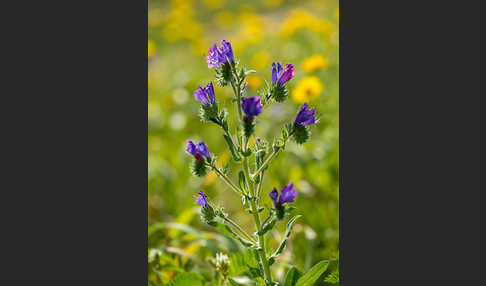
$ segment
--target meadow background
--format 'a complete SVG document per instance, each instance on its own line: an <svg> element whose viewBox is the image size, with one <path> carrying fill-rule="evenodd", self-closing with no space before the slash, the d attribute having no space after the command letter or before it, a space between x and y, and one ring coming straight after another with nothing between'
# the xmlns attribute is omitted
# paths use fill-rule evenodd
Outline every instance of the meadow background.
<svg viewBox="0 0 486 286"><path fill-rule="evenodd" d="M271 79L271 65L273 61L295 64L295 77L289 82L290 98L282 104L274 104L259 116L256 135L272 142L284 124L293 120L301 104L307 102L322 114L322 121L312 129L312 139L301 147L293 142L287 145L286 151L275 159L266 173L262 193L262 204L272 204L267 194L274 186L279 189L292 180L299 193L294 204L298 208L294 213L304 215L296 223L291 238L279 260L272 268L277 281L281 281L289 264L295 265L303 272L322 259L332 260L326 275L338 267L339 220L339 199L338 88L339 84L338 47L338 1L261 0L257 1L211 0L149 0L148 27L148 55L149 59L148 80L148 207L149 285L168 285L176 277L184 272L196 273L202 280L210 278L212 269L207 260L218 252L226 253L231 257L233 275L244 273L244 265L239 265L241 246L200 221L197 207L192 196L201 188L214 202L220 202L228 213L250 233L254 232L254 223L250 215L242 210L240 199L232 192L212 173L203 178L195 178L189 170L192 157L185 153L186 140L205 141L212 153L217 155L219 164L230 162L230 155L219 128L213 124L204 124L198 119L199 103L194 100L193 93L198 86L214 80L214 70L208 69L205 57L210 46L225 39L231 42L235 56L244 67L258 71L247 78L249 86L247 95L256 97L258 89ZM215 85L216 99L230 111L230 128L234 126L235 110L231 104L232 92L230 87L221 88ZM285 229L285 222L281 222L270 236L268 245L273 249L277 246ZM324 274L315 285L332 285L324 280ZM236 170L240 166L231 161L231 165ZM230 176L236 180L234 171Z"/></svg>

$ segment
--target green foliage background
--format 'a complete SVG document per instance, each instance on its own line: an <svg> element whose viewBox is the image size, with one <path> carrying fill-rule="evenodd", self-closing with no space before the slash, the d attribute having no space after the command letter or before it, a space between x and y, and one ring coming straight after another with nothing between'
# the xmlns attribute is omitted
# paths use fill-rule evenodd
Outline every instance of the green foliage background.
<svg viewBox="0 0 486 286"><path fill-rule="evenodd" d="M193 177L188 169L193 158L185 153L186 140L205 141L212 153L218 156L220 164L231 160L220 129L214 124L203 124L198 117L199 102L194 100L193 93L198 86L214 80L214 71L207 68L205 57L210 46L225 39L232 43L235 55L246 68L257 70L257 74L249 80L248 95L255 96L257 90L264 82L263 78L269 81L272 60L294 64L296 77L289 82L291 97L282 104L274 104L258 117L256 135L272 142L284 124L293 120L304 98L322 114L322 121L312 129L312 139L304 145L288 144L286 150L275 159L266 173L261 204L272 204L267 193L274 187L280 189L291 180L299 192L295 204L295 214L301 214L283 254L272 268L277 281L283 281L287 270L294 264L303 274L323 258L331 261L325 275L321 276L315 285L332 285L324 279L337 268L339 233L339 213L338 70L338 1L295 1L273 0L250 1L212 0L195 1L185 0L149 0L149 131L148 142L149 150L148 207L149 229L149 282L153 285L184 285L184 279L193 281L186 285L204 285L212 276L212 268L208 260L218 252L227 253L231 258L231 273L238 276L248 276L248 253L244 253L238 244L200 221L193 197L201 188L213 201L223 205L227 213L250 233L255 230L251 216L242 209L240 199L211 173L204 179ZM230 129L235 126L235 110L231 103L232 89L215 87L216 97L230 112ZM272 249L277 246L285 230L285 222L280 222L271 234L267 245ZM312 83L307 92L305 83L299 92L295 86L314 76L322 86L321 91L312 94ZM315 54L327 59L327 64L316 64L317 68L305 64ZM231 167L236 170L241 167L231 161ZM237 173L230 174L236 183ZM192 277L180 276L189 271Z"/></svg>

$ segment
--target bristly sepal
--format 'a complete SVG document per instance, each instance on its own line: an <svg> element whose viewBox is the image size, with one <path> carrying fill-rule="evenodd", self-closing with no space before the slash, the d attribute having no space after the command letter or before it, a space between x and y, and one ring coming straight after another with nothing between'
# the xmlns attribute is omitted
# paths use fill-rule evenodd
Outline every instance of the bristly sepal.
<svg viewBox="0 0 486 286"><path fill-rule="evenodd" d="M255 121L255 117L253 116L244 116L243 119L243 129L245 137L248 138L254 133Z"/></svg>
<svg viewBox="0 0 486 286"><path fill-rule="evenodd" d="M309 129L305 126L295 126L294 131L293 137L294 141L298 144L302 144L308 141L310 137L311 133Z"/></svg>
<svg viewBox="0 0 486 286"><path fill-rule="evenodd" d="M209 203L208 206L204 207L201 208L201 220L206 223L209 224L213 221L216 216L216 214L213 208Z"/></svg>
<svg viewBox="0 0 486 286"><path fill-rule="evenodd" d="M281 85L275 84L277 85L272 85L270 92L271 92L271 96L275 101L280 103L285 101L288 98L289 92L286 86L285 85Z"/></svg>
<svg viewBox="0 0 486 286"><path fill-rule="evenodd" d="M219 111L217 102L216 102L212 104L202 104L200 108L200 114L201 121L206 122L215 122L216 124L215 120L218 122L217 124L220 125L219 120L220 115L221 113Z"/></svg>
<svg viewBox="0 0 486 286"><path fill-rule="evenodd" d="M204 177L207 173L207 167L204 161L205 160L194 160L193 164L191 166L191 172L196 176L200 177Z"/></svg>
<svg viewBox="0 0 486 286"><path fill-rule="evenodd" d="M215 70L215 74L216 80L219 86L223 87L226 86L232 81L233 77L231 69L230 63L226 62L227 63L222 64L220 68L216 68Z"/></svg>

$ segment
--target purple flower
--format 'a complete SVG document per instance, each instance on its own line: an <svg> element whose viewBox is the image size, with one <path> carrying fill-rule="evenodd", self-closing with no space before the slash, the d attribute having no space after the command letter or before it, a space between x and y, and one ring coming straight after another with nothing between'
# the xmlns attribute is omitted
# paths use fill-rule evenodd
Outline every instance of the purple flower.
<svg viewBox="0 0 486 286"><path fill-rule="evenodd" d="M284 203L288 203L293 202L296 196L297 196L297 191L293 188L293 184L292 182L282 188L279 199L278 196L278 192L276 188L273 189L269 194L269 195L277 208L280 208Z"/></svg>
<svg viewBox="0 0 486 286"><path fill-rule="evenodd" d="M290 79L294 77L294 68L292 64L286 64L286 67L283 73L277 82L281 85L285 83L290 80Z"/></svg>
<svg viewBox="0 0 486 286"><path fill-rule="evenodd" d="M208 205L208 201L207 203L206 197L202 191L200 190L199 189L198 195L195 202L203 207L207 207Z"/></svg>
<svg viewBox="0 0 486 286"><path fill-rule="evenodd" d="M305 103L304 103L301 108L301 109L297 115L296 120L295 118L294 126L300 126L314 124L316 123L315 112L314 107L310 108L312 109L307 109L309 104Z"/></svg>
<svg viewBox="0 0 486 286"><path fill-rule="evenodd" d="M275 84L276 84L281 75L282 75L283 69L280 63L278 61L276 65L275 63L276 62L272 63L272 83Z"/></svg>
<svg viewBox="0 0 486 286"><path fill-rule="evenodd" d="M224 40L222 40L221 45L222 43L221 52L221 53L227 57L230 61L234 61L234 57L231 45L228 41Z"/></svg>
<svg viewBox="0 0 486 286"><path fill-rule="evenodd" d="M274 203L276 203L278 198L278 192L276 188L274 187L272 191L269 194L269 195Z"/></svg>
<svg viewBox="0 0 486 286"><path fill-rule="evenodd" d="M217 67L219 67L221 63L225 63L229 60L228 59L232 62L234 61L234 57L231 45L228 41L224 40L222 40L221 44L223 45L219 49L215 43L209 50L208 54L209 54L206 58L206 60L208 64L208 68Z"/></svg>
<svg viewBox="0 0 486 286"><path fill-rule="evenodd" d="M242 98L242 108L246 115L251 117L252 116L256 116L260 114L262 112L263 108L261 104L260 103L260 97L250 97L246 98Z"/></svg>
<svg viewBox="0 0 486 286"><path fill-rule="evenodd" d="M272 63L272 83L282 85L294 77L294 66L291 64L286 64L286 66L285 71L279 62L275 63L276 62Z"/></svg>
<svg viewBox="0 0 486 286"><path fill-rule="evenodd" d="M215 101L215 97L214 88L212 82L210 82L204 87L198 86L198 88L194 94L195 99L200 101L204 104L213 104Z"/></svg>
<svg viewBox="0 0 486 286"><path fill-rule="evenodd" d="M220 64L226 62L226 58L217 47L215 43L209 50L208 54L209 54L206 58L206 60L208 64L208 68L219 67Z"/></svg>
<svg viewBox="0 0 486 286"><path fill-rule="evenodd" d="M200 161L204 158L201 156L203 156L209 159L210 157L209 149L208 148L205 144L204 142L199 142L197 145L195 144L190 140L188 140L187 143L188 143L186 151L190 154L194 156L196 160Z"/></svg>

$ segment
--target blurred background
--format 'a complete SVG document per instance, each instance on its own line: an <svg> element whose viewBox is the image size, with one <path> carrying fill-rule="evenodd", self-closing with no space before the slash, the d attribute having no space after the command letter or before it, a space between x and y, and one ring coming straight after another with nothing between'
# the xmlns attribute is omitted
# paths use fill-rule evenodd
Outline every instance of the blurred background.
<svg viewBox="0 0 486 286"><path fill-rule="evenodd" d="M245 1L223 0L149 0L148 27L148 55L149 59L148 80L148 179L149 261L156 254L164 259L157 259L157 267L149 267L149 284L165 285L179 273L184 271L210 275L207 259L219 251L232 255L241 251L240 246L200 221L193 197L201 188L214 202L220 203L231 216L251 234L254 229L254 223L250 215L242 210L240 199L232 192L212 173L203 178L194 178L189 169L192 159L185 151L187 140L204 141L222 164L230 161L230 155L219 128L215 124L203 124L198 117L199 103L192 96L197 87L214 80L214 70L208 68L205 60L209 47L225 38L232 44L235 56L245 68L258 71L248 77L248 96L256 96L258 91L271 77L271 65L273 61L295 64L295 77L289 82L290 98L282 104L274 104L259 116L255 134L271 143L284 124L293 120L302 103L307 102L322 114L322 121L312 129L312 139L301 147L292 142L287 145L286 151L275 159L266 173L262 194L261 205L272 203L267 194L274 187L280 189L289 182L294 182L298 195L294 204L298 209L293 213L304 215L297 222L284 252L273 268L276 279L280 281L291 263L304 272L321 259L332 260L329 272L337 267L339 235L339 199L338 88L339 84L338 47L338 0L321 1L273 0ZM234 128L235 108L231 105L232 91L230 87L220 88L215 84L216 99L230 111L230 128ZM268 246L273 249L277 246L285 229L285 222L280 222L269 236ZM235 179L240 165L231 161L231 177ZM315 285L329 285L321 279Z"/></svg>

